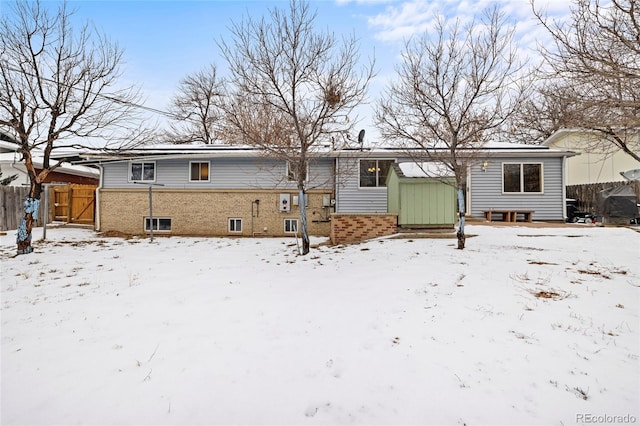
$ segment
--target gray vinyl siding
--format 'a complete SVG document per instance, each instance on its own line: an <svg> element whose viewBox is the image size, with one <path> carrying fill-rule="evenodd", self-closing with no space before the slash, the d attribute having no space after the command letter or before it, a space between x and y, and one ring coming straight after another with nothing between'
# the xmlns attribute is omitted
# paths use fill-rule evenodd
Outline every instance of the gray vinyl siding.
<svg viewBox="0 0 640 426"><path fill-rule="evenodd" d="M337 197L336 212L341 213L387 213L387 187L367 188L359 188L359 162L357 158L338 158L338 173L336 189ZM386 157L383 159L392 159L392 157Z"/></svg>
<svg viewBox="0 0 640 426"><path fill-rule="evenodd" d="M295 182L288 181L285 177L286 169L285 162L255 157L247 158L193 158L148 160L142 159L135 161L155 162L155 183L170 189L279 189L296 190ZM103 188L133 188L141 186L129 181L130 161L107 163L103 165ZM309 168L309 177L307 188L333 189L332 172L332 160L327 158L314 161ZM189 182L190 162L209 162L209 181Z"/></svg>
<svg viewBox="0 0 640 426"><path fill-rule="evenodd" d="M483 217L483 211L493 209L513 209L534 210L533 220L563 220L564 216L563 182L562 171L563 157L538 158L534 157L514 158L498 158L494 157L489 159L489 164L486 171L482 171L482 164L474 164L470 169L470 192L471 215L475 217ZM542 163L543 172L543 193L528 193L506 194L502 192L502 163Z"/></svg>

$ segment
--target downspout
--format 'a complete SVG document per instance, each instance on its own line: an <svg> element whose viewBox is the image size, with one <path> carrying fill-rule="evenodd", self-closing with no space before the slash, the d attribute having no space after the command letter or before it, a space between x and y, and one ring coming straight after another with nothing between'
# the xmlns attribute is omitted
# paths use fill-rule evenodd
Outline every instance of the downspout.
<svg viewBox="0 0 640 426"><path fill-rule="evenodd" d="M20 176L25 176L26 178L25 182L21 182L24 183L29 183L28 174L27 172L20 169L15 165L18 163L20 163L16 161L16 153L14 153L13 160L11 164L11 168L16 171L17 171Z"/></svg>
<svg viewBox="0 0 640 426"><path fill-rule="evenodd" d="M338 182L339 164L339 157L335 158L333 174L334 194L335 203L333 212L336 213L339 211L339 202L340 198L338 194L339 187Z"/></svg>
<svg viewBox="0 0 640 426"><path fill-rule="evenodd" d="M471 217L472 206L471 203L471 190L472 190L471 186L472 178L471 179L472 167L470 162L468 166L467 164L466 177L466 185L465 198L466 214L467 214Z"/></svg>
<svg viewBox="0 0 640 426"><path fill-rule="evenodd" d="M252 237L255 237L257 232L256 232L254 228L255 226L254 217L259 217L259 207L260 199L255 199L255 200L251 202L251 233ZM255 211L254 208L254 204L255 206Z"/></svg>
<svg viewBox="0 0 640 426"><path fill-rule="evenodd" d="M563 154L562 161L562 216L565 223L568 218L567 213L566 182L566 172L567 156Z"/></svg>
<svg viewBox="0 0 640 426"><path fill-rule="evenodd" d="M103 187L103 180L104 172L102 164L97 164L100 171L99 184L95 191L96 196L95 217L95 231L100 231L101 224L100 221L100 192Z"/></svg>

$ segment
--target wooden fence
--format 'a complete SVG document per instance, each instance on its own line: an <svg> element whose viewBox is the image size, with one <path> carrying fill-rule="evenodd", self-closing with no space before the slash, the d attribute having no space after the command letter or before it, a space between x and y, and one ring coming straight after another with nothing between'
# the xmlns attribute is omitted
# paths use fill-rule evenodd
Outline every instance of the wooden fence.
<svg viewBox="0 0 640 426"><path fill-rule="evenodd" d="M640 203L640 182L608 182L606 183L602 183L566 186L566 194L567 198L577 200L577 207L579 211L594 213L596 213L597 197L598 193L602 190L623 185L630 185L634 186L637 199Z"/></svg>
<svg viewBox="0 0 640 426"><path fill-rule="evenodd" d="M53 185L49 187L48 202L47 223L54 221L68 223L93 224L95 219L95 185L86 185L70 184L68 185ZM23 203L29 192L29 187L0 186L0 231L17 229L24 212ZM36 226L42 226L43 222L45 205L43 192Z"/></svg>
<svg viewBox="0 0 640 426"><path fill-rule="evenodd" d="M29 188L24 186L0 186L0 231L11 230L17 229L20 221L24 214L24 210L23 203L29 192ZM41 220L44 209L43 205L41 204L38 216L39 220L35 223L39 224L42 223Z"/></svg>

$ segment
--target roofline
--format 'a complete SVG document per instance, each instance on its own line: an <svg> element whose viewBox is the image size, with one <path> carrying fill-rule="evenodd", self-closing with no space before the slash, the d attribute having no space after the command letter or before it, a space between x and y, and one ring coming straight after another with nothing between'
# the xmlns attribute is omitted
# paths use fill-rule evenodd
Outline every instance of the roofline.
<svg viewBox="0 0 640 426"><path fill-rule="evenodd" d="M578 128L563 128L556 131L540 144L542 146L549 147L554 142L562 137L562 136L570 134L581 133L585 134L598 133L594 130Z"/></svg>
<svg viewBox="0 0 640 426"><path fill-rule="evenodd" d="M218 158L233 158L244 157L248 158L263 157L273 157L260 150L234 149L224 149L220 150L200 150L196 152L172 151L160 151L156 150L147 152L133 151L122 154L112 154L90 153L79 154L79 157L85 159L74 163L78 164L87 163L91 164L130 161L140 159L154 160L165 159L200 158L213 155ZM534 155L538 156L567 157L578 155L572 151L551 149L547 147L533 146L526 146L525 148L501 147L459 150L461 156L469 157L486 156L494 156L498 154L508 154L512 156L529 156ZM387 147L388 148L330 150L310 153L310 156L336 158L345 157L350 158L373 157L381 158L386 157L410 157L416 154L420 154L421 149L410 150ZM443 156L448 153L447 148L431 150L431 154L425 154L420 157L426 159L432 157Z"/></svg>
<svg viewBox="0 0 640 426"><path fill-rule="evenodd" d="M465 149L459 151L461 157L471 158L499 156L501 154L507 154L513 157L542 156L549 157L571 157L579 154L572 151L537 146L526 146L526 148L500 147L472 149ZM334 157L342 157L359 158L365 156L380 158L389 157L405 157L409 158L413 157L417 160L429 161L438 157L446 158L448 153L446 148L432 150L430 154L420 153L421 149L412 150L392 148L375 150L365 151L365 155L359 154L363 151L335 151Z"/></svg>
<svg viewBox="0 0 640 426"><path fill-rule="evenodd" d="M100 174L99 169L93 169L89 167L81 165L75 165L67 162L63 162L62 165L55 167L51 172L57 172L77 176L92 178L98 178ZM26 167L22 161L18 161L13 163L13 167L21 172L26 174ZM34 160L33 163L35 168L42 170L43 166L42 161ZM78 169L78 167L83 167L83 169Z"/></svg>
<svg viewBox="0 0 640 426"><path fill-rule="evenodd" d="M554 142L559 139L563 136L571 134L580 134L602 136L603 132L595 129L577 128L563 128L557 130L539 145L549 147Z"/></svg>

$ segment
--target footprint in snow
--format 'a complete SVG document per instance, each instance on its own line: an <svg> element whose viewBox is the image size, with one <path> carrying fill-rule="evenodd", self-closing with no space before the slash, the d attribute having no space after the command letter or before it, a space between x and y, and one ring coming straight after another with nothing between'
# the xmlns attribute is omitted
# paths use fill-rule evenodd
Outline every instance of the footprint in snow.
<svg viewBox="0 0 640 426"><path fill-rule="evenodd" d="M323 409L328 410L331 406L330 402L326 402L326 403L315 404L311 404L305 411L305 416L308 417L313 417L317 414L320 409Z"/></svg>

